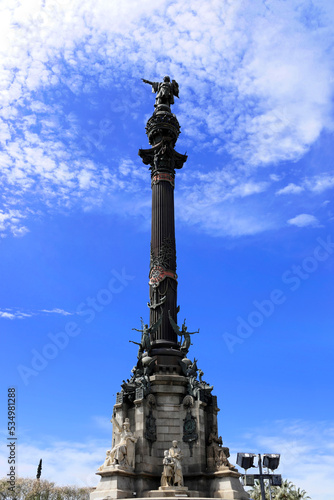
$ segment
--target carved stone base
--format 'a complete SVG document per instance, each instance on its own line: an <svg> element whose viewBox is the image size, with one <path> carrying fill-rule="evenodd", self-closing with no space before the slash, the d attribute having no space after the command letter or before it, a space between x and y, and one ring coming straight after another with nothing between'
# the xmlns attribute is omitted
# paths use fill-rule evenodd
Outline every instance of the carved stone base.
<svg viewBox="0 0 334 500"><path fill-rule="evenodd" d="M231 466L221 465L218 460L222 458L220 440L216 431L218 407L214 397L207 402L193 397L187 394L188 382L186 377L178 374L171 369L174 365L169 362L164 364L161 358L160 371L150 376L151 393L145 397L137 394L135 400L123 399L118 401L114 407L114 417L120 425L128 418L130 423L130 428L137 440L135 447L135 467L130 470L118 465L104 467L96 473L102 478L95 490L91 493L90 500L101 500L123 498L174 498L178 497L193 498L218 498L226 500L248 500L249 496L244 490L239 480L240 474ZM163 470L163 460L165 451L171 448L173 439L177 441L183 455L182 470L185 487L161 487L161 477ZM217 442L213 446L208 445L209 437L213 432ZM113 429L112 446L117 442L117 434ZM229 454L227 447L225 456Z"/></svg>
<svg viewBox="0 0 334 500"><path fill-rule="evenodd" d="M137 473L126 470L120 466L116 466L112 467L105 467L102 471L98 471L97 474L101 476L101 480L95 489L90 495L90 500L124 499L125 498L131 499L137 497L147 496L146 493L151 490L158 487L160 479L160 477L155 477L155 475L148 473ZM140 495L136 494L140 491Z"/></svg>
<svg viewBox="0 0 334 500"><path fill-rule="evenodd" d="M217 472L198 475L185 476L184 479L187 485L191 485L191 489L197 491L199 497L212 498L218 498L226 500L247 500L250 498L248 493L243 488L239 480L240 474L236 471L231 470L230 468L226 467L225 469Z"/></svg>
<svg viewBox="0 0 334 500"><path fill-rule="evenodd" d="M238 478L231 476L223 476L219 477L218 473L216 478L212 481L211 488L213 494L213 498L218 498L226 500L246 500L250 498L248 493L246 493L241 484Z"/></svg>
<svg viewBox="0 0 334 500"><path fill-rule="evenodd" d="M127 465L111 464L113 465L107 466L103 465L100 467L99 468L97 474L109 472L111 473L116 471L120 471L126 473L130 472L130 473L134 472L134 468Z"/></svg>
<svg viewBox="0 0 334 500"><path fill-rule="evenodd" d="M198 492L193 491L189 491L188 487L180 486L181 487L175 486L164 486L158 488L160 489L156 490L152 490L148 492L147 496L150 498L157 498L176 497L180 498L181 497L197 497L199 496Z"/></svg>
<svg viewBox="0 0 334 500"><path fill-rule="evenodd" d="M105 473L101 478L101 480L94 491L90 495L90 500L103 500L108 498L112 499L116 499L133 498L134 486L134 475L126 474L121 474L115 471L114 473Z"/></svg>

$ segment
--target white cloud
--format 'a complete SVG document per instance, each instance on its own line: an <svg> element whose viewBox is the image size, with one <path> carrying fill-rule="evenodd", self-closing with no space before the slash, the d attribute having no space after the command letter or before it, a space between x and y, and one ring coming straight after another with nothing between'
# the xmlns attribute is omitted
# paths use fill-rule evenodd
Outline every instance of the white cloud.
<svg viewBox="0 0 334 500"><path fill-rule="evenodd" d="M333 422L305 422L300 420L291 422L287 421L270 422L270 428L264 425L259 429L252 429L247 435L243 436L242 443L236 450L244 449L251 450L257 453L281 453L280 468L276 471L300 488L305 490L313 500L332 500L332 472L334 464L334 441Z"/></svg>
<svg viewBox="0 0 334 500"><path fill-rule="evenodd" d="M11 320L16 319L24 319L32 317L41 314L59 314L65 316L72 315L75 313L69 312L59 308L55 308L50 310L44 309L45 310L27 311L23 311L16 308L14 309L5 309L0 312L0 318L9 319Z"/></svg>
<svg viewBox="0 0 334 500"><path fill-rule="evenodd" d="M306 180L306 185L310 191L312 191L316 193L321 193L326 190L334 187L334 175L330 174L322 174Z"/></svg>
<svg viewBox="0 0 334 500"><path fill-rule="evenodd" d="M40 311L40 312L50 314L58 314L66 316L75 314L70 312L69 312L62 309L56 308L49 310L45 309Z"/></svg>
<svg viewBox="0 0 334 500"><path fill-rule="evenodd" d="M43 478L61 485L95 486L99 482L99 478L95 473L99 465L103 464L109 443L100 441L72 442L67 442L56 440L52 440L47 443L42 443L26 441L21 436L20 445L20 465L19 472L21 477L35 477L37 466L41 457L43 458ZM1 470L6 470L7 458L4 452L0 452L0 466L3 466Z"/></svg>
<svg viewBox="0 0 334 500"><path fill-rule="evenodd" d="M269 184L270 183L264 182L259 182L249 181L247 182L241 183L235 187L231 189L231 191L225 195L225 199L231 198L242 197L242 198L248 196L255 194L261 193L261 192L265 191Z"/></svg>
<svg viewBox="0 0 334 500"><path fill-rule="evenodd" d="M180 83L181 98L177 105L177 113L182 126L182 144L231 154L246 164L245 172L258 166L299 159L326 128L332 130L332 63L333 9L326 2L310 14L307 2L293 0L289 3L273 0L266 2L193 1L190 7L186 2L161 0L156 2L128 0L114 5L106 0L42 1L20 4L4 3L1 17L0 54L3 64L0 70L1 104L0 138L4 146L0 156L0 178L7 191L4 212L8 213L18 202L22 205L21 218L25 218L27 205L34 211L36 202L43 203L46 210L69 210L77 205L87 210L96 207L130 214L134 205L139 212L145 209L140 198L145 172L120 159L113 141L119 130L128 130L129 119L136 124L141 103L153 98L138 77L159 78L169 71ZM245 197L265 191L266 185L258 181L253 186L246 175L225 198ZM78 107L104 109L107 120L93 121L91 128L83 123L75 107L69 106L76 100ZM0 234L22 236L29 229L18 222L13 226L7 221ZM112 153L101 166L94 156L94 152L103 152L108 142L112 145ZM243 227L252 227L255 232L262 229L254 216L252 225L247 217L240 219L240 235ZM318 192L332 185L334 181L321 179L312 189ZM97 90L108 92L108 108L98 101ZM120 201L122 193L133 193L129 210ZM216 206L207 225L215 227L220 209ZM234 225L238 226L238 214L234 212ZM132 175L124 175L128 168Z"/></svg>
<svg viewBox="0 0 334 500"><path fill-rule="evenodd" d="M5 311L0 311L0 316L1 318L10 319L14 319L15 317L15 315L11 313L9 313Z"/></svg>
<svg viewBox="0 0 334 500"><path fill-rule="evenodd" d="M286 194L298 194L305 190L304 189L304 188L293 183L288 184L288 185L281 189L276 192L277 195Z"/></svg>
<svg viewBox="0 0 334 500"><path fill-rule="evenodd" d="M175 194L176 212L178 219L184 223L201 229L215 236L228 236L237 237L241 235L250 235L273 228L275 221L263 216L263 206L255 195L266 192L271 183L245 177L243 173L232 169L227 165L225 169L204 173L194 170L190 173L183 173L179 175L178 190ZM185 184L184 180L191 181Z"/></svg>
<svg viewBox="0 0 334 500"><path fill-rule="evenodd" d="M0 311L0 318L9 319L11 320L16 319L25 319L30 317L33 316L33 313L29 313L15 310L7 309L6 310Z"/></svg>
<svg viewBox="0 0 334 500"><path fill-rule="evenodd" d="M294 225L298 227L304 227L311 226L315 227L320 225L318 219L314 216L310 214L300 214L295 217L288 220L287 222L292 225Z"/></svg>
<svg viewBox="0 0 334 500"><path fill-rule="evenodd" d="M26 226L22 225L22 219L26 219L26 215L22 213L22 211L7 208L7 210L0 210L0 237L5 237L8 232L17 237L24 236L30 230Z"/></svg>
<svg viewBox="0 0 334 500"><path fill-rule="evenodd" d="M306 191L311 192L317 194L321 194L325 191L334 187L334 176L330 173L323 172L325 173L311 177L304 178L299 185L294 183L290 183L276 192L277 195L286 194L299 194Z"/></svg>

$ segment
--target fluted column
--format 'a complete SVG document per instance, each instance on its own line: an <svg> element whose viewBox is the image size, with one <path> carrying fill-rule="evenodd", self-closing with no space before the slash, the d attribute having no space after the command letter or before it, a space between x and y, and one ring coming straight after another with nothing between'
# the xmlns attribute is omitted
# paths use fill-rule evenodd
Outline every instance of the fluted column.
<svg viewBox="0 0 334 500"><path fill-rule="evenodd" d="M152 175L152 212L151 245L151 260L149 281L150 285L150 302L151 306L150 313L150 321L151 325L155 324L158 320L161 314L163 315L161 324L153 339L153 344L177 343L177 337L169 321L169 312L176 323L177 321L177 315L176 311L177 303L176 247L175 240L174 207L174 174L157 172ZM153 306L159 303L162 305L155 307Z"/></svg>
<svg viewBox="0 0 334 500"><path fill-rule="evenodd" d="M149 281L150 289L150 326L154 325L162 315L161 323L151 340L153 348L178 347L176 334L169 320L169 313L176 324L177 322L177 287L174 200L175 169L181 169L187 157L176 152L174 147L180 131L180 126L174 114L172 114L168 106L161 105L156 108L154 113L147 123L146 130L152 148L144 150L139 150L139 154L145 164L150 165L151 175L152 199L151 250Z"/></svg>

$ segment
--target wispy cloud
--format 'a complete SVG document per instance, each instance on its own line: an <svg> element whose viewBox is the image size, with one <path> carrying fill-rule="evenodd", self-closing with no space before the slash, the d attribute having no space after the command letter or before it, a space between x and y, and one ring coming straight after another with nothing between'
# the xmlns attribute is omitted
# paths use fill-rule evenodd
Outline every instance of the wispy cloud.
<svg viewBox="0 0 334 500"><path fill-rule="evenodd" d="M276 192L277 195L288 194L298 194L304 191L304 188L293 183L291 183L289 184L283 188L282 188Z"/></svg>
<svg viewBox="0 0 334 500"><path fill-rule="evenodd" d="M195 170L190 173L184 173L179 176L179 189L176 195L176 201L178 218L185 224L194 226L216 236L227 235L234 237L242 235L250 235L273 228L274 221L260 216L263 207L256 196L266 192L270 186L271 182L248 177L244 173L236 171L227 164L225 169L212 171L207 173Z"/></svg>
<svg viewBox="0 0 334 500"><path fill-rule="evenodd" d="M306 179L305 183L309 190L316 193L321 193L326 190L329 189L333 189L334 187L334 175L326 173L327 174L318 175L311 179Z"/></svg>
<svg viewBox="0 0 334 500"><path fill-rule="evenodd" d="M62 309L56 308L49 310L46 309L38 311L42 313L53 314L58 314L66 316L75 314L70 312L69 312Z"/></svg>
<svg viewBox="0 0 334 500"><path fill-rule="evenodd" d="M129 120L135 124L142 122L142 102L147 99L147 88L140 84L139 77L160 78L168 71L181 83L181 99L177 111L182 127L181 145L194 149L229 154L237 166L241 161L245 175L224 199L262 193L266 188L265 181L254 181L248 177L257 167L301 158L323 131L333 129L332 104L333 87L332 66L333 9L326 1L310 13L309 2L271 0L267 2L224 2L194 0L191 5L180 1L159 0L152 5L146 0L140 3L130 0L111 6L107 0L66 2L51 0L46 4L39 2L12 5L9 1L3 5L0 52L3 63L0 73L1 91L0 138L3 148L0 154L0 172L4 195L0 234L24 235L29 227L23 220L40 210L68 211L75 207L119 211L126 214L145 211L140 194L144 183L142 170L133 167L130 160L121 158L119 152L124 133L128 141ZM255 212L251 224L248 214L231 210L231 217L239 228L232 234L243 234L243 228L251 227L251 233L263 230ZM206 214L207 230L216 226L217 214L224 217L222 207L217 205ZM334 181L321 179L312 189L319 192ZM123 197L132 192L130 202Z"/></svg>
<svg viewBox="0 0 334 500"><path fill-rule="evenodd" d="M20 312L21 311L9 312L11 310L6 310L4 311L0 311L0 318L13 320L14 319L24 319L33 316L33 314Z"/></svg>
<svg viewBox="0 0 334 500"><path fill-rule="evenodd" d="M292 225L294 225L298 227L304 227L311 226L315 227L319 226L319 222L317 218L313 215L309 214L300 214L295 217L288 220L287 222Z"/></svg>
<svg viewBox="0 0 334 500"><path fill-rule="evenodd" d="M334 188L334 176L332 173L324 172L324 173L316 175L312 177L307 177L301 180L299 185L294 183L290 183L276 192L277 195L299 194L303 192L308 191L317 194L321 194L325 191Z"/></svg>
<svg viewBox="0 0 334 500"><path fill-rule="evenodd" d="M6 309L0 310L0 318L13 320L16 319L26 319L35 316L43 314L49 315L50 314L59 314L65 316L72 315L76 313L66 311L58 308L55 308L50 310L44 309L45 310L24 311L17 309Z"/></svg>
<svg viewBox="0 0 334 500"><path fill-rule="evenodd" d="M13 209L6 210L0 210L0 237L6 237L8 233L11 233L12 235L17 237L24 236L30 230L22 224L22 219L25 219L27 217L21 211Z"/></svg>
<svg viewBox="0 0 334 500"><path fill-rule="evenodd" d="M99 479L95 474L98 467L104 462L106 450L110 444L106 439L105 443L100 440L92 440L84 442L67 442L54 439L47 442L31 442L21 438L20 443L20 477L35 477L37 466L41 457L43 457L43 477L60 485L94 486L98 483ZM4 452L0 451L0 466L3 466L1 470L6 470L7 458Z"/></svg>

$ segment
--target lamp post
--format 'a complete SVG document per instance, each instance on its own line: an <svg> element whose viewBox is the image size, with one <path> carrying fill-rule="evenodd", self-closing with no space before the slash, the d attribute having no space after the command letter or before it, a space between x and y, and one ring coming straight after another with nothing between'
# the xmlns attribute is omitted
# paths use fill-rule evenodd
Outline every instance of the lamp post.
<svg viewBox="0 0 334 500"><path fill-rule="evenodd" d="M258 459L259 477L261 492L262 500L266 500L265 497L265 491L263 474L262 467L262 463L261 456L259 453L258 458Z"/></svg>
<svg viewBox="0 0 334 500"><path fill-rule="evenodd" d="M267 468L269 472L269 469L273 470L272 471L278 468L280 459L280 455L276 454L268 454L263 456L263 466ZM270 500L272 500L271 484L278 485L277 483L281 484L280 478L276 474L275 477L274 475L270 481L269 479L269 492Z"/></svg>
<svg viewBox="0 0 334 500"><path fill-rule="evenodd" d="M245 474L243 478L245 486L254 486L254 480L258 479L260 483L261 494L262 500L266 500L265 495L265 491L264 480L267 479L269 483L269 488L270 500L272 500L271 489L271 485L281 486L281 475L267 473L263 473L262 465L267 468L273 471L278 468L280 459L280 454L264 454L262 457L261 454L245 453L237 453L237 463L241 468L245 469ZM247 474L247 470L254 467L254 460L257 455L258 461L259 474Z"/></svg>

